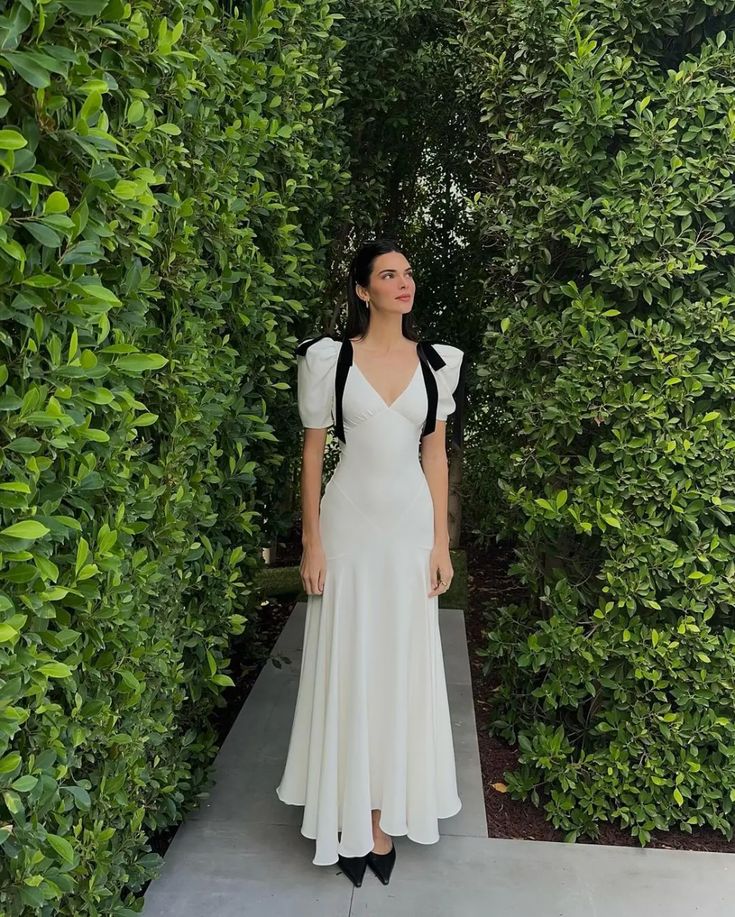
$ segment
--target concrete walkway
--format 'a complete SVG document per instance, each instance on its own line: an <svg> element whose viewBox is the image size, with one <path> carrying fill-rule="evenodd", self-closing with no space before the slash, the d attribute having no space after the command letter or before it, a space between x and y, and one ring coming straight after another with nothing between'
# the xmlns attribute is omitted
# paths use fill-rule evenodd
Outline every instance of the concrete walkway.
<svg viewBox="0 0 735 917"><path fill-rule="evenodd" d="M292 663L279 668L270 663L262 670L217 757L215 767L216 783L206 801L180 826L166 853L161 875L148 886L143 917L292 917L396 917L410 914L425 917L624 917L731 917L735 903L735 872L731 855L497 839L488 839L463 613L458 609L440 609L440 623L462 807L457 816L439 821L441 840L435 845L417 845L404 836L395 838L397 860L389 886L383 886L368 868L362 887L356 890L338 866L313 866L314 841L300 835L303 807L285 805L274 794L285 759L298 682L306 604L298 602L272 653L289 657Z"/></svg>

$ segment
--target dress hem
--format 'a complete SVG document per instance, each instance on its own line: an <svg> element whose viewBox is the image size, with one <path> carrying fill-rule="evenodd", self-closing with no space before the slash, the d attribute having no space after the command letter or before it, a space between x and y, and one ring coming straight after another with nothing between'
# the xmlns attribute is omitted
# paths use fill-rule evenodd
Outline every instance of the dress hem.
<svg viewBox="0 0 735 917"><path fill-rule="evenodd" d="M382 823L382 817L379 822L379 826L384 832L392 837L406 836L411 841L424 845L432 845L438 842L441 838L441 834L437 833L436 837L431 840L426 840L411 834L408 830L400 831L396 831L388 830ZM454 810L444 815L438 815L437 819L444 819L452 817L458 813L462 807L462 803L461 798L457 797L458 804ZM329 866L339 864L339 855L336 860L329 862L321 862L313 859L311 864L321 866ZM286 804L296 806L304 806L306 803L292 802L283 798L276 787L276 793L279 799ZM299 829L302 836L308 839L316 841L316 837L309 834L304 831L303 826Z"/></svg>

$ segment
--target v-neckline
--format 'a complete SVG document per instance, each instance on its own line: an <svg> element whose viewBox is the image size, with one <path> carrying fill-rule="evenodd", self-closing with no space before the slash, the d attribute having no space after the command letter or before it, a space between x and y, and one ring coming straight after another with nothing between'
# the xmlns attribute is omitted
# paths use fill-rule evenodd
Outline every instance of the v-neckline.
<svg viewBox="0 0 735 917"><path fill-rule="evenodd" d="M418 363L408 383L392 402L388 403L372 384L356 362L354 358L354 348L351 340L347 338L350 346L351 354L351 364L358 372L368 386L375 394L386 408L391 409L397 402L406 393L413 383L421 366L421 360L418 349L418 343L416 343L416 352L418 359Z"/></svg>

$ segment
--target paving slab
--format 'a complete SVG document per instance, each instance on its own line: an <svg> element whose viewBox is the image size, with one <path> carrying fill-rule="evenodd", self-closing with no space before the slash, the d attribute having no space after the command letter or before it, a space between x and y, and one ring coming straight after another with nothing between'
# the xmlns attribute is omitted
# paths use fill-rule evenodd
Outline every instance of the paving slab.
<svg viewBox="0 0 735 917"><path fill-rule="evenodd" d="M731 917L735 911L735 877L732 855L487 838L446 837L436 845L420 849L398 837L395 869L386 888L373 876L355 891L349 917L403 917L410 914L427 917L635 917Z"/></svg>

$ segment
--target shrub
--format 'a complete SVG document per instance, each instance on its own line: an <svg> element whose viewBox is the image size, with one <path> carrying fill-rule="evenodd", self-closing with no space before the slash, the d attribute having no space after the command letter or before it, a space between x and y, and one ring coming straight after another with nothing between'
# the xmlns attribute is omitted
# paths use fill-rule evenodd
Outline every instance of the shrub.
<svg viewBox="0 0 735 917"><path fill-rule="evenodd" d="M315 187L326 201L344 178L334 148L335 52L326 5L253 2L242 19L205 0L128 4L115 0L15 0L0 16L0 115L0 283L3 291L0 355L3 480L0 484L0 790L0 912L127 915L141 909L133 894L161 863L147 846L148 834L179 821L208 782L215 737L207 719L229 677L226 673L228 637L242 631L264 537L260 509L269 502L281 460L268 411L293 402L284 374L291 365L292 322L318 292L325 237Z"/></svg>
<svg viewBox="0 0 735 917"><path fill-rule="evenodd" d="M513 416L498 444L506 526L520 532L515 572L528 587L530 602L499 609L488 634L487 663L500 681L497 730L520 745L522 766L508 781L514 794L531 797L570 838L595 834L600 821L618 822L645 845L654 829L708 825L731 838L735 816L734 615L735 426L732 407L735 318L732 67L734 3L522 2L469 3L466 48L474 53L473 88L483 97L488 167L477 211L487 237L505 246L498 265L512 282L495 299L484 378Z"/></svg>

